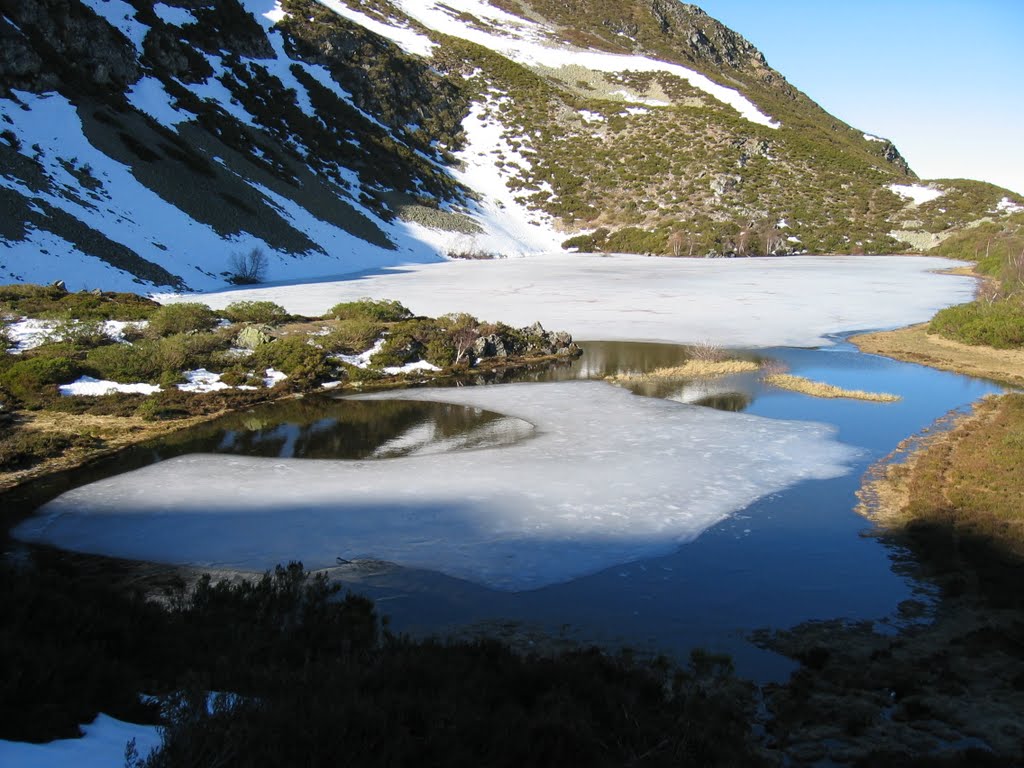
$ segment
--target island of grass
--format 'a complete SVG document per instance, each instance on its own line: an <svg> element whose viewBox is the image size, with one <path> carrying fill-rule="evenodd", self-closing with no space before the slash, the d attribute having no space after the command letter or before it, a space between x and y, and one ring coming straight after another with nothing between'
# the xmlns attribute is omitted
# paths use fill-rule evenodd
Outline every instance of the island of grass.
<svg viewBox="0 0 1024 768"><path fill-rule="evenodd" d="M582 353L568 333L547 331L538 324L522 328L485 322L466 314L450 314L439 318L417 317L396 301L366 299L338 304L321 317L296 317L270 301L239 301L218 312L200 303L160 304L132 293L68 292L62 286L0 285L0 422L0 490L54 470L70 468L136 443L254 404L325 390L362 390L450 379L529 366L545 366Z"/></svg>
<svg viewBox="0 0 1024 768"><path fill-rule="evenodd" d="M782 373L773 373L764 377L765 382L773 386L820 398L843 398L879 402L894 402L901 399L898 395L847 389L798 376Z"/></svg>

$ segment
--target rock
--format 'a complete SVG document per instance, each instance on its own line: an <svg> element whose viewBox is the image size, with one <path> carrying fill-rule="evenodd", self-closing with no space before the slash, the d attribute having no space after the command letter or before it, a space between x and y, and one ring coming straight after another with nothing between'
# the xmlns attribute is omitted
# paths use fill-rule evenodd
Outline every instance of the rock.
<svg viewBox="0 0 1024 768"><path fill-rule="evenodd" d="M58 290L63 292L67 292L66 283L62 280L57 280L52 283L52 287Z"/></svg>
<svg viewBox="0 0 1024 768"><path fill-rule="evenodd" d="M244 349L255 350L264 344L268 343L273 340L272 330L269 326L249 325L242 329L235 338L235 345Z"/></svg>
<svg viewBox="0 0 1024 768"><path fill-rule="evenodd" d="M738 187L741 181L741 177L736 175L728 174L719 174L714 177L710 183L710 187L712 191L717 197L733 191Z"/></svg>
<svg viewBox="0 0 1024 768"><path fill-rule="evenodd" d="M491 334L479 338L475 341L472 350L473 355L477 358L482 359L496 357L508 357L509 353L503 338L497 334Z"/></svg>

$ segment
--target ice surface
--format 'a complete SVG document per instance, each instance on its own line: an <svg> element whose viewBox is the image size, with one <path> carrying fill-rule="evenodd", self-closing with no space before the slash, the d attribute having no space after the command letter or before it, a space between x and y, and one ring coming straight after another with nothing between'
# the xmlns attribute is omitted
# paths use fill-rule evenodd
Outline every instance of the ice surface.
<svg viewBox="0 0 1024 768"><path fill-rule="evenodd" d="M906 185L892 184L888 188L895 193L908 199L912 200L915 205L920 205L929 202L938 198L945 194L944 191L921 185Z"/></svg>
<svg viewBox="0 0 1024 768"><path fill-rule="evenodd" d="M161 740L157 726L130 724L100 713L93 723L81 726L85 736L77 739L64 739L40 744L0 740L0 766L11 768L107 768L124 764L125 747L130 740L135 739L138 755L144 759L149 753L160 745Z"/></svg>
<svg viewBox="0 0 1024 768"><path fill-rule="evenodd" d="M469 312L481 318L522 326L538 320L547 328L569 330L577 339L662 341L672 343L710 342L735 346L814 346L826 342L825 335L852 330L897 327L927 320L941 307L972 300L973 279L935 273L958 264L949 260L923 257L813 256L719 260L676 259L565 253L514 259L417 265L349 280L276 286L196 296L159 297L163 300L201 300L218 309L238 300L273 300L292 313L316 316L338 303L364 297L397 299L417 314L437 316L452 312Z"/></svg>
<svg viewBox="0 0 1024 768"><path fill-rule="evenodd" d="M378 461L330 461L206 455L183 456L71 491L16 528L16 537L68 549L145 560L262 570L296 558L312 568L333 565L336 559L370 557L437 571L502 590L526 590L568 580L620 563L669 551L751 501L803 480L841 475L854 451L834 441L829 427L732 414L638 396L600 381L410 391L370 396L456 403L500 413L533 424L536 436L512 446Z"/></svg>

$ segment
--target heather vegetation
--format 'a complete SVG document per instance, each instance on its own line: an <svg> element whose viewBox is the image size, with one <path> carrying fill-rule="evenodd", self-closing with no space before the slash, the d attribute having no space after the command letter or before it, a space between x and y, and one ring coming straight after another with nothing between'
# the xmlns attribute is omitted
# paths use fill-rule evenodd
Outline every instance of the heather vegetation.
<svg viewBox="0 0 1024 768"><path fill-rule="evenodd" d="M943 255L977 260L977 269L990 278L980 289L976 301L939 311L930 323L929 332L966 344L990 346L999 349L1024 349L1024 214L1017 213L1006 220L986 223L964 231L946 241L937 251Z"/></svg>
<svg viewBox="0 0 1024 768"><path fill-rule="evenodd" d="M7 330L0 360L0 402L15 413L54 412L113 414L142 422L165 421L200 416L298 392L320 389L321 385L363 387L372 382L392 379L396 368L399 376L441 377L465 374L477 367L517 365L529 360L578 354L569 334L548 332L538 326L519 329L499 323L485 323L467 314L453 314L438 318L416 317L398 301L365 299L337 304L321 318L294 317L270 301L241 301L217 311L194 301L162 305L125 294L88 293L72 294L59 287L13 286L2 292L5 323L21 322L28 314L36 319L61 318L43 323L41 343L24 350L7 351L13 343ZM52 429L40 431L16 420L0 439L0 471L27 467L64 453L64 436ZM149 395L116 393L85 397L62 397L58 389L84 376L121 385L148 384L162 389ZM221 391L181 391L193 371L213 377ZM114 337L106 328L100 306L116 317L144 318ZM68 314L81 305L90 321L81 321Z"/></svg>
<svg viewBox="0 0 1024 768"><path fill-rule="evenodd" d="M0 566L0 607L6 616L0 634L0 702L7 715L0 725L0 738L43 740L73 735L99 711L151 723L162 713L167 727L162 748L147 760L131 758L131 767L196 765L336 765L339 758L357 765L562 765L582 759L593 766L618 766L640 760L646 765L762 765L753 744L754 688L735 679L728 659L695 651L685 669L662 659L646 662L586 649L520 656L496 641L453 642L417 641L390 633L372 603L306 572L295 562L255 580L217 583L205 576L192 586L167 578L159 599L150 599L137 587L76 566L74 560L40 552L27 564ZM160 697L161 705L141 702L140 692ZM208 690L232 692L207 704Z"/></svg>

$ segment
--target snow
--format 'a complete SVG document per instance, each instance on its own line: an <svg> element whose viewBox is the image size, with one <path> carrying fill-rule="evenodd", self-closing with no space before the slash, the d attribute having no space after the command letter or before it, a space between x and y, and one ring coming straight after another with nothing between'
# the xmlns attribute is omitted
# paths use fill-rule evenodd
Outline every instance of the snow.
<svg viewBox="0 0 1024 768"><path fill-rule="evenodd" d="M231 388L221 380L221 375L204 369L196 369L198 370L187 371L183 374L188 381L184 384L178 384L177 387L181 391L201 393L218 391Z"/></svg>
<svg viewBox="0 0 1024 768"><path fill-rule="evenodd" d="M274 286L194 296L160 296L159 301L202 301L217 309L239 300L271 300L295 314L318 316L338 302L368 297L399 300L417 315L438 316L452 312L468 312L486 320L498 320L521 327L539 320L547 328L569 330L577 339L659 341L671 343L709 342L729 346L816 346L827 342L826 335L857 329L890 328L926 321L940 308L972 300L974 281L966 277L937 274L953 264L945 259L909 256L798 256L752 259L709 260L563 253L511 259L404 266L400 270L354 276L348 280Z"/></svg>
<svg viewBox="0 0 1024 768"><path fill-rule="evenodd" d="M136 9L122 0L83 0L84 4L89 7L113 26L121 31L133 44L140 53L143 49L143 40L150 27L139 22L136 18Z"/></svg>
<svg viewBox="0 0 1024 768"><path fill-rule="evenodd" d="M405 364L401 366L384 367L384 372L390 375L395 375L413 373L420 371L431 372L436 372L442 369L425 361L421 360Z"/></svg>
<svg viewBox="0 0 1024 768"><path fill-rule="evenodd" d="M164 22L170 25L179 27L184 25L197 23L196 19L190 11L185 8L172 7L162 3L157 3L153 5L153 12Z"/></svg>
<svg viewBox="0 0 1024 768"><path fill-rule="evenodd" d="M341 0L316 0L322 5L328 8L336 13L393 42L407 53L427 57L431 55L435 47L434 43L427 37L405 26L385 24L353 9Z"/></svg>
<svg viewBox="0 0 1024 768"><path fill-rule="evenodd" d="M880 142L884 143L888 140L871 134L865 133L864 132L863 137L866 140L874 142Z"/></svg>
<svg viewBox="0 0 1024 768"><path fill-rule="evenodd" d="M1012 214L1024 211L1024 206L1011 200L1007 197L1003 197L996 206L996 210L999 212Z"/></svg>
<svg viewBox="0 0 1024 768"><path fill-rule="evenodd" d="M144 759L162 743L157 726L138 725L120 721L101 713L92 723L81 726L84 736L77 739L64 739L40 744L0 740L0 765L15 768L101 768L123 765L127 743L134 739L139 758Z"/></svg>
<svg viewBox="0 0 1024 768"><path fill-rule="evenodd" d="M578 113L583 121L589 123L594 123L607 122L607 119L604 115L586 110L580 110Z"/></svg>
<svg viewBox="0 0 1024 768"><path fill-rule="evenodd" d="M7 326L6 329L9 337L14 344L10 351L15 352L20 352L37 347L45 343L56 326L56 322L52 321L25 318Z"/></svg>
<svg viewBox="0 0 1024 768"><path fill-rule="evenodd" d="M169 127L174 127L195 117L192 113L177 109L172 103L172 99L158 79L150 76L144 76L127 91L128 101L138 110L148 115L158 122Z"/></svg>
<svg viewBox="0 0 1024 768"><path fill-rule="evenodd" d="M59 386L61 396L99 396L116 393L133 393L149 395L162 391L160 386L141 383L124 384L107 380L100 380L87 376L82 376L73 383Z"/></svg>
<svg viewBox="0 0 1024 768"><path fill-rule="evenodd" d="M555 68L572 65L607 73L636 72L665 72L681 78L721 102L734 108L748 121L777 129L780 124L763 113L751 102L736 90L719 85L703 75L681 66L636 55L621 55L552 45L544 28L477 0L396 0L396 4L407 15L433 30L476 43L499 53L521 64ZM458 13L469 13L490 25L488 29L472 26L456 17ZM329 7L340 4L339 0L320 0Z"/></svg>
<svg viewBox="0 0 1024 768"><path fill-rule="evenodd" d="M919 185L908 185L890 184L889 189L893 192L912 201L914 205L920 205L935 200L946 193L942 190L938 190L927 186Z"/></svg>
<svg viewBox="0 0 1024 768"><path fill-rule="evenodd" d="M13 531L17 538L72 550L145 560L260 571L297 558L311 569L333 565L339 556L348 559L370 557L439 572L500 590L521 591L570 580L623 562L670 552L724 517L761 497L802 481L840 476L856 453L833 439L831 428L820 425L777 421L637 396L602 382L570 382L408 391L367 397L443 402L490 410L534 425L534 438L498 448L371 461L276 459L219 455L183 456L74 490L56 499Z"/></svg>
<svg viewBox="0 0 1024 768"><path fill-rule="evenodd" d="M347 355L338 355L337 359L345 363L364 369L369 366L374 355L381 350L385 342L385 338L379 338L370 349L359 354Z"/></svg>
<svg viewBox="0 0 1024 768"><path fill-rule="evenodd" d="M265 19L269 20L271 24L277 24L291 16L283 8L279 0L276 0L273 8L261 14Z"/></svg>
<svg viewBox="0 0 1024 768"><path fill-rule="evenodd" d="M266 388L272 388L277 384L287 379L288 375L272 368L269 368L264 371L264 376L263 383Z"/></svg>

